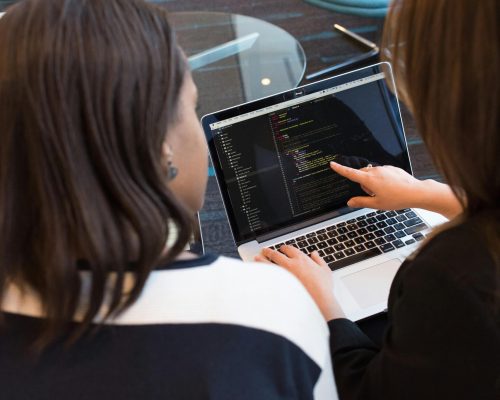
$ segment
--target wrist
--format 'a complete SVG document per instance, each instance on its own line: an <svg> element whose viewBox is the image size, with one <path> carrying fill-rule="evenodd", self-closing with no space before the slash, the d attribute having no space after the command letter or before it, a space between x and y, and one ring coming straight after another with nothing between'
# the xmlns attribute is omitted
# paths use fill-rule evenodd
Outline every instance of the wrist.
<svg viewBox="0 0 500 400"><path fill-rule="evenodd" d="M428 180L420 181L418 193L415 207L421 208L441 214L447 218L452 219L462 211L462 207L449 186L431 179L426 179Z"/></svg>

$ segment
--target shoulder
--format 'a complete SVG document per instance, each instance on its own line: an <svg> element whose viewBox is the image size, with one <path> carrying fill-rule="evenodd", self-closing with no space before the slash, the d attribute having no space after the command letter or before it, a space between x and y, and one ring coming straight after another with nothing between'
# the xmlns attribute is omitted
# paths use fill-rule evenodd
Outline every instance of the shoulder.
<svg viewBox="0 0 500 400"><path fill-rule="evenodd" d="M169 269L153 272L147 283L141 296L135 304L114 322L120 324L216 323L236 325L261 330L284 338L296 345L320 366L325 363L325 356L328 352L328 328L319 310L305 289L295 277L283 269L272 265L257 263L245 263L239 260L225 257L218 257L209 264L187 268Z"/></svg>
<svg viewBox="0 0 500 400"><path fill-rule="evenodd" d="M478 324L495 324L498 317L496 309L497 277L497 268L480 229L473 223L467 222L447 229L439 233L425 244L412 260L404 263L394 282L390 297L393 312L400 308L405 309L405 314L415 316L421 314L424 319L428 320L435 316L436 321L454 319L458 325L474 321ZM411 313L405 307L412 308Z"/></svg>
<svg viewBox="0 0 500 400"><path fill-rule="evenodd" d="M470 221L446 229L436 235L424 244L411 263L414 267L408 269L408 273L418 275L430 272L436 276L448 277L455 284L462 285L479 284L487 282L492 283L496 267L482 230L476 223Z"/></svg>

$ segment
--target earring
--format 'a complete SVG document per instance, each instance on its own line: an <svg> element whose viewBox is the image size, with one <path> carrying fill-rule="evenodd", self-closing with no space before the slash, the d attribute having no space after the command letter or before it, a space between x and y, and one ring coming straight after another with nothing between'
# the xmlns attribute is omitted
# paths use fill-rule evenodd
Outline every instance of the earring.
<svg viewBox="0 0 500 400"><path fill-rule="evenodd" d="M168 147L167 145L165 153L167 158L167 180L170 181L174 179L178 174L178 168L173 165L172 156L173 158L173 153L169 145Z"/></svg>

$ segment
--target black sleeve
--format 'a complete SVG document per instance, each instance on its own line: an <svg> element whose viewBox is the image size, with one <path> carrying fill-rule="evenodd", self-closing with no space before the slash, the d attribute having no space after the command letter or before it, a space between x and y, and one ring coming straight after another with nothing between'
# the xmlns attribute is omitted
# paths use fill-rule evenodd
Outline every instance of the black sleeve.
<svg viewBox="0 0 500 400"><path fill-rule="evenodd" d="M382 347L378 349L364 333L351 321L344 319L330 321L332 362L340 400L363 399L395 399L495 399L499 390L494 388L500 381L500 337L497 320L478 294L483 288L477 288L477 282L470 283L466 278L467 272L462 273L462 267L469 270L482 261L468 258L468 252L460 251L453 240L447 245L441 240L436 240L436 244L432 243L410 263L403 266L402 276L392 285L389 309L389 322Z"/></svg>

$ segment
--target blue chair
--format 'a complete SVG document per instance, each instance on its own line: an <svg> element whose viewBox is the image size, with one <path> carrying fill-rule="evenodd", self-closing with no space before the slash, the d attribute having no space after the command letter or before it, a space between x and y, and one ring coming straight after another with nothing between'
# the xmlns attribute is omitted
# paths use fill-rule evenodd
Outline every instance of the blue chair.
<svg viewBox="0 0 500 400"><path fill-rule="evenodd" d="M316 6L328 9L335 12L360 16L367 17L384 18L387 12L389 0L304 0L307 2Z"/></svg>

